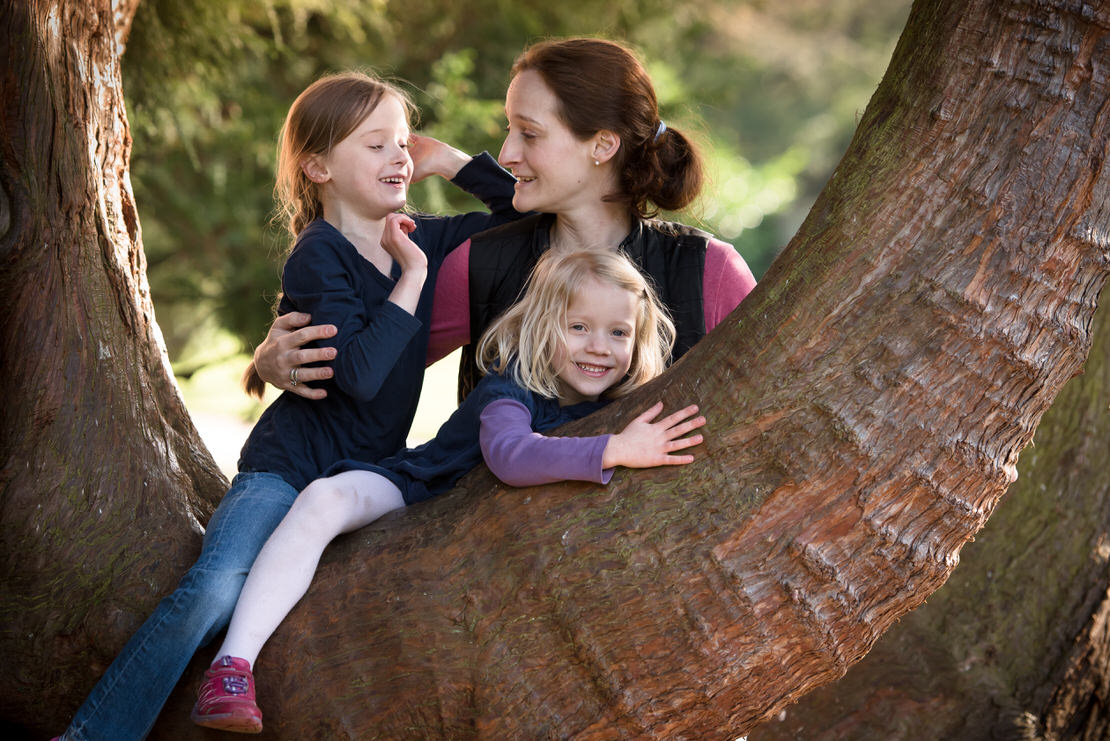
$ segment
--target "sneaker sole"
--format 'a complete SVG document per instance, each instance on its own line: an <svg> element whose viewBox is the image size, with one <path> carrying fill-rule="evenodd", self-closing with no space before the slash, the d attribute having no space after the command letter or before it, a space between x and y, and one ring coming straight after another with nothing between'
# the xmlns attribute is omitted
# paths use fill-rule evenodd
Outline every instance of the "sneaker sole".
<svg viewBox="0 0 1110 741"><path fill-rule="evenodd" d="M262 730L261 720L246 719L228 714L224 715L218 715L200 716L192 713L190 717L194 724L211 729L248 734L259 734Z"/></svg>

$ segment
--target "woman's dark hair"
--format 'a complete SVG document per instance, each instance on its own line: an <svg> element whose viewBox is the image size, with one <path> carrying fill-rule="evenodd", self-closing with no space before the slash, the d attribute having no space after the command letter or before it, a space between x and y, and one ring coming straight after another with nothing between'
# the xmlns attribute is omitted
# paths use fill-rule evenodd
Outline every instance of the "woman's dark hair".
<svg viewBox="0 0 1110 741"><path fill-rule="evenodd" d="M622 191L606 199L628 202L640 217L653 216L659 209L678 210L690 204L698 196L704 180L704 169L701 157L688 137L661 122L654 87L644 67L630 50L616 42L590 38L544 40L527 48L516 60L512 69L513 77L528 69L537 72L559 100L559 116L576 136L584 140L604 129L614 132L622 140L616 158Z"/></svg>

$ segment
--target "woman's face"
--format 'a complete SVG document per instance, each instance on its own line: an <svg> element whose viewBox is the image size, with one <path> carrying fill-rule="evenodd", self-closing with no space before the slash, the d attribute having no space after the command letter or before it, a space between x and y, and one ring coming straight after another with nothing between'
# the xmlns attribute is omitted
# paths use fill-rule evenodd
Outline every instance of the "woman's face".
<svg viewBox="0 0 1110 741"><path fill-rule="evenodd" d="M595 205L602 198L604 185L594 166L594 141L578 139L558 116L558 99L539 74L532 70L525 70L512 79L506 94L505 110L508 123L506 136L498 160L518 178L513 203L517 211L539 211L551 213L566 213L584 205Z"/></svg>

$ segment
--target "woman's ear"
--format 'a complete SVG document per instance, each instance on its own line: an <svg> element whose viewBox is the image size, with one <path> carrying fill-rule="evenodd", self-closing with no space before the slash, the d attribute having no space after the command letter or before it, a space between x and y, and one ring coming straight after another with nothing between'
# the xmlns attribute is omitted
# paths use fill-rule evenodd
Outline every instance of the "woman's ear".
<svg viewBox="0 0 1110 741"><path fill-rule="evenodd" d="M593 158L598 164L606 162L615 157L621 145L621 139L616 133L609 130L602 129L594 135Z"/></svg>
<svg viewBox="0 0 1110 741"><path fill-rule="evenodd" d="M308 155L301 160L301 168L305 175L314 183L321 184L330 180L330 174L325 164L319 155Z"/></svg>

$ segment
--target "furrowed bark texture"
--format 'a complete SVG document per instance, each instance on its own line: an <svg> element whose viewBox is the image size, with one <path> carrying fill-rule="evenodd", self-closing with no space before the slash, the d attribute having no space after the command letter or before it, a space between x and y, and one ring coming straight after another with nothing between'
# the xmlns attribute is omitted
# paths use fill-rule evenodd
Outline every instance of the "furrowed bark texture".
<svg viewBox="0 0 1110 741"><path fill-rule="evenodd" d="M1093 345L1083 374L1069 382L1037 428L1033 446L1022 453L1018 479L981 533L961 553L961 564L946 584L921 607L902 618L843 679L810 694L749 734L750 741L785 739L864 741L871 739L1102 739L1110 737L1110 635L1107 630L1110 581L1110 370L1110 313L1103 308L1095 316Z"/></svg>
<svg viewBox="0 0 1110 741"><path fill-rule="evenodd" d="M1016 474L1017 457L1058 391L1085 362L1096 301L1110 269L1110 178L1104 164L1110 137L1109 2L917 2L891 67L863 117L853 144L795 240L737 312L663 378L574 431L613 430L661 396L671 409L696 400L708 414L707 442L698 462L684 469L620 472L607 488L570 484L515 491L477 474L448 496L389 518L336 544L326 556L313 589L260 656L258 682L267 727L274 738L731 738L743 733L816 687L841 677L892 623L940 587L957 564L960 549L982 526ZM158 729L160 738L188 737L189 681Z"/></svg>
<svg viewBox="0 0 1110 741"><path fill-rule="evenodd" d="M0 2L0 78L3 124L0 129L0 284L7 304L0 334L0 372L9 390L0 411L0 651L7 669L0 678L0 715L8 721L38 725L42 730L63 728L67 716L198 549L199 517L223 489L222 478L196 435L174 385L150 305L138 224L126 168L130 142L120 86L119 57L136 3L74 2Z"/></svg>

